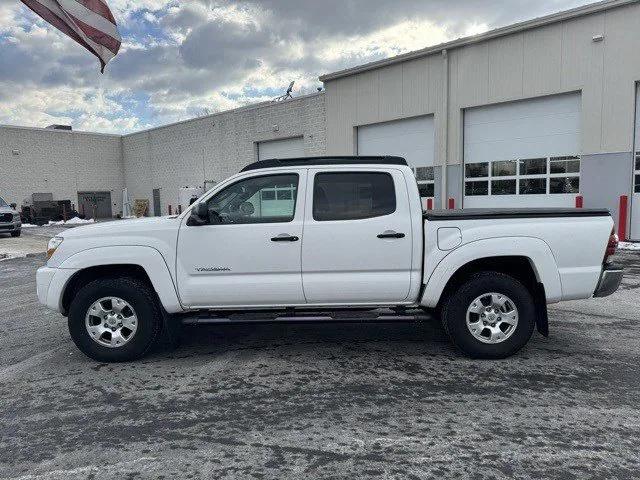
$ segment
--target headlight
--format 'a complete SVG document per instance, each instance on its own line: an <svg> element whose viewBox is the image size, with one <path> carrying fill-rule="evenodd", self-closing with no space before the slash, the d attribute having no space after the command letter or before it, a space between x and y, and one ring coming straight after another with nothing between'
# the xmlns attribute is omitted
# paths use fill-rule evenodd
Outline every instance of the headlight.
<svg viewBox="0 0 640 480"><path fill-rule="evenodd" d="M52 237L48 243L47 252L47 259L50 259L60 245L63 241L63 237Z"/></svg>

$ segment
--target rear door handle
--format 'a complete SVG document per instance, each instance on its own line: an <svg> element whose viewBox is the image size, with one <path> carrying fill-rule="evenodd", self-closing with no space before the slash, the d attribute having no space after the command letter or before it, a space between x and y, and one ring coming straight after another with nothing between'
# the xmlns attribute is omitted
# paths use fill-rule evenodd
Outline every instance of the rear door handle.
<svg viewBox="0 0 640 480"><path fill-rule="evenodd" d="M406 237L404 233L398 233L389 229L381 234L377 235L378 238L383 239L388 239L392 238L399 239Z"/></svg>
<svg viewBox="0 0 640 480"><path fill-rule="evenodd" d="M272 238L271 237L271 241L276 242L297 242L300 238L296 236L292 236L288 234L284 233Z"/></svg>

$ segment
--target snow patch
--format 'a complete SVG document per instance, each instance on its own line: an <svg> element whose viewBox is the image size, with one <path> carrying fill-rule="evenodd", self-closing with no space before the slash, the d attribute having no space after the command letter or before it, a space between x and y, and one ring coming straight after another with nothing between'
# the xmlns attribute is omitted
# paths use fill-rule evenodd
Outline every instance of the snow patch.
<svg viewBox="0 0 640 480"><path fill-rule="evenodd" d="M73 225L78 225L91 224L95 223L95 219L81 219L77 217L73 217L75 218L70 219L65 222L66 221L49 221L47 225L48 226L52 226Z"/></svg>

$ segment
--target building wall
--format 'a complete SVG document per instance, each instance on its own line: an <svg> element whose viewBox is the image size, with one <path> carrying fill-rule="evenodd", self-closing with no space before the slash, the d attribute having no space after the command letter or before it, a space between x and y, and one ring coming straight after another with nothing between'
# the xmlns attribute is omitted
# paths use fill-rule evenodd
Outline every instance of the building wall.
<svg viewBox="0 0 640 480"><path fill-rule="evenodd" d="M476 43L359 73L326 81L327 107L327 149L330 154L355 154L355 128L360 125L426 114L435 114L436 138L435 165L456 165L463 163L463 115L466 108L556 94L580 91L582 100L582 155L588 155L625 152L631 170L635 84L640 78L640 57L636 54L640 41L640 4L635 3ZM449 186L448 196L459 197L463 181L455 184L444 177L445 187ZM593 42L594 35L604 35L604 42ZM626 179L615 179L616 185Z"/></svg>
<svg viewBox="0 0 640 480"><path fill-rule="evenodd" d="M263 141L303 136L306 156L323 155L326 149L325 94L315 94L278 103L261 104L213 115L130 135L123 137L124 175L131 199L148 199L152 207L152 190L160 187L163 214L168 213L168 206L177 207L179 188L183 186L201 186L206 182L218 182L238 172L242 167L257 160L257 143Z"/></svg>
<svg viewBox="0 0 640 480"><path fill-rule="evenodd" d="M7 202L21 205L24 199L33 193L52 193L55 200L71 200L77 207L78 201L77 191L110 191L113 203L112 208L114 215L122 210L122 189L124 185L121 136L55 130L0 126L0 163L2 170L0 177L0 194Z"/></svg>

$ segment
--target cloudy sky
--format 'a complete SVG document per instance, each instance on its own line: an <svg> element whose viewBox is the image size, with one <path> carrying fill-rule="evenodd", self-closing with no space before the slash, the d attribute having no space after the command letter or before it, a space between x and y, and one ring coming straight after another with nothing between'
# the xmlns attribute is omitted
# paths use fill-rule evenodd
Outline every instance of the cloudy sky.
<svg viewBox="0 0 640 480"><path fill-rule="evenodd" d="M124 133L269 99L282 93L290 81L296 80L295 95L313 91L319 86L318 75L484 31L515 22L584 4L591 0L405 0L257 0L253 1L197 0L107 0L113 11L123 38L123 48L101 76L97 59L37 17L17 0L0 0L0 124L43 126L53 123L71 124L78 130Z"/></svg>

